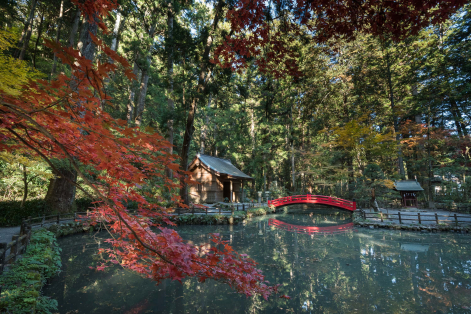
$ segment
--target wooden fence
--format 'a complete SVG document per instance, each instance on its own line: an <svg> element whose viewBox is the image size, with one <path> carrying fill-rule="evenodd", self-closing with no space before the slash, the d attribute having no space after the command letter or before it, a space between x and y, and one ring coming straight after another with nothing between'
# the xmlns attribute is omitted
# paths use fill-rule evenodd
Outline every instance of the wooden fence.
<svg viewBox="0 0 471 314"><path fill-rule="evenodd" d="M0 274L2 276L5 266L14 262L17 260L18 256L24 253L29 243L31 236L32 228L37 226L41 227L50 224L60 224L61 221L65 221L81 219L84 216L88 216L89 212L81 212L60 214L45 216L45 215L33 218L30 216L22 221L19 235L12 236L12 241L8 243L0 243Z"/></svg>
<svg viewBox="0 0 471 314"><path fill-rule="evenodd" d="M400 210L397 214L387 213L367 213L362 210L362 215L365 220L369 218L378 219L382 222L389 220L398 220L401 225L405 221L418 221L419 225L425 222L435 222L436 224L443 223L454 223L457 225L460 223L471 223L471 216L463 216L458 214L442 215L444 214L438 215L437 213L431 214L422 214L419 212L415 213L405 212L400 212ZM461 219L459 218L467 218L467 220Z"/></svg>
<svg viewBox="0 0 471 314"><path fill-rule="evenodd" d="M31 237L31 233L32 227L28 225L23 221L21 226L19 235L14 235L11 242L7 243L0 243L0 275L2 275L4 270L5 265L13 263L17 258L21 254L23 254L27 247L29 243ZM8 255L5 254L9 251Z"/></svg>
<svg viewBox="0 0 471 314"><path fill-rule="evenodd" d="M460 213L471 213L471 205L463 204L458 204L454 205L442 203L435 203L435 209L442 210L450 211ZM398 200L397 202L391 201L377 200L379 208L392 209L402 209L402 205ZM366 200L359 200L361 201L356 201L358 209L365 209L372 208L369 200L365 201ZM428 202L419 202L417 208L421 209L425 209L429 208Z"/></svg>

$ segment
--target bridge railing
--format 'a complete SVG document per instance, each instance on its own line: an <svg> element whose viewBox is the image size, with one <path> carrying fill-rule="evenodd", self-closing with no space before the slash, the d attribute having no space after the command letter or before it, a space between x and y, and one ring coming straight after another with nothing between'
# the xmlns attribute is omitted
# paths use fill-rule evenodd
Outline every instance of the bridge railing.
<svg viewBox="0 0 471 314"><path fill-rule="evenodd" d="M268 206L273 205L276 207L290 204L305 203L315 203L335 206L347 209L352 211L356 210L356 202L333 197L318 195L313 195L307 194L309 195L301 195L289 196L268 201Z"/></svg>

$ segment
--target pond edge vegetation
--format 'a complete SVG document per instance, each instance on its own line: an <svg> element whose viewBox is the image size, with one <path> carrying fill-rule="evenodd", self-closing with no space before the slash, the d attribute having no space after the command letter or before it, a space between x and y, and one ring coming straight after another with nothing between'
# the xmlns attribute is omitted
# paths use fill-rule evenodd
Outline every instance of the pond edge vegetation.
<svg viewBox="0 0 471 314"><path fill-rule="evenodd" d="M56 313L58 304L57 301L41 294L42 288L50 278L54 276L59 272L62 265L60 256L61 250L57 243L54 233L44 228L33 230L29 245L25 253L21 258L11 265L9 270L0 277L0 283L2 287L0 298L0 311L8 313Z"/></svg>

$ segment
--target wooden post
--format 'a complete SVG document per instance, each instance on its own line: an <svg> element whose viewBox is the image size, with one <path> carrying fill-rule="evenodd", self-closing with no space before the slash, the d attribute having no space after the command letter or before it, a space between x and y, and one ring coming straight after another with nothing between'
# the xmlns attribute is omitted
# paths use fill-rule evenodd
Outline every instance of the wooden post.
<svg viewBox="0 0 471 314"><path fill-rule="evenodd" d="M7 243L0 243L0 249L4 250L0 256L0 275L4 274L3 273L5 261L6 255L6 251Z"/></svg>
<svg viewBox="0 0 471 314"><path fill-rule="evenodd" d="M74 214L74 220L75 222L77 218L76 215L76 211Z"/></svg>
<svg viewBox="0 0 471 314"><path fill-rule="evenodd" d="M24 218L23 218L21 223L20 232L20 236L24 234L25 230L24 231L26 222Z"/></svg>
<svg viewBox="0 0 471 314"><path fill-rule="evenodd" d="M399 223L402 224L401 215L400 211L398 211Z"/></svg>
<svg viewBox="0 0 471 314"><path fill-rule="evenodd" d="M381 211L381 222L383 222L383 213Z"/></svg>
<svg viewBox="0 0 471 314"><path fill-rule="evenodd" d="M26 239L26 244L25 251L26 249L26 248L29 244L31 236L32 227L29 225L28 224L26 231L27 236Z"/></svg>
<svg viewBox="0 0 471 314"><path fill-rule="evenodd" d="M363 219L366 220L366 213L367 212L363 211Z"/></svg>
<svg viewBox="0 0 471 314"><path fill-rule="evenodd" d="M208 213L208 207L205 207L206 216Z"/></svg>
<svg viewBox="0 0 471 314"><path fill-rule="evenodd" d="M456 225L458 225L458 222L457 215L455 212L454 216Z"/></svg>
<svg viewBox="0 0 471 314"><path fill-rule="evenodd" d="M439 224L438 215L439 214L435 213L435 218L437 226Z"/></svg>
<svg viewBox="0 0 471 314"><path fill-rule="evenodd" d="M420 225L421 223L421 219L420 212L418 212L418 219Z"/></svg>
<svg viewBox="0 0 471 314"><path fill-rule="evenodd" d="M45 216L44 214L41 222L41 227L42 227L45 221Z"/></svg>
<svg viewBox="0 0 471 314"><path fill-rule="evenodd" d="M192 214L196 213L195 212L195 209L193 204L192 206Z"/></svg>
<svg viewBox="0 0 471 314"><path fill-rule="evenodd" d="M60 214L57 214L57 224L60 224Z"/></svg>
<svg viewBox="0 0 471 314"><path fill-rule="evenodd" d="M16 235L12 236L12 241L16 241L15 242L11 248L10 253L10 255L13 255L13 261L16 261L18 253L19 237L19 235Z"/></svg>

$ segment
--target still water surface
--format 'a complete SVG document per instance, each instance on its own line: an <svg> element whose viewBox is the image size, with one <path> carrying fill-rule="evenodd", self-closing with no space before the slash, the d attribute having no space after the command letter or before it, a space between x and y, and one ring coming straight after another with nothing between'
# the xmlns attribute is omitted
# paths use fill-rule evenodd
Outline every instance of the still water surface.
<svg viewBox="0 0 471 314"><path fill-rule="evenodd" d="M202 284L194 280L186 280L182 284L168 281L158 286L152 282L126 270L115 267L103 272L96 272L87 267L96 263L96 248L107 234L70 236L58 240L62 250L63 272L51 281L43 293L58 300L60 313L297 313L471 313L471 236L451 233L440 233L436 234L347 227L339 227L336 232L335 226L350 226L350 214L345 212L336 213L315 210L313 215L299 206L299 211L253 219L245 225L183 226L178 229L183 238L198 244L207 242L209 233L219 233L229 240L234 248L256 260L270 282L282 284L282 292L292 297L289 301L274 297L267 302L260 298L247 298L236 293L224 285L211 281ZM319 228L306 230L305 226L316 226Z"/></svg>

